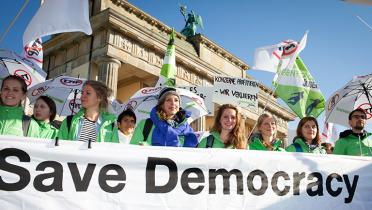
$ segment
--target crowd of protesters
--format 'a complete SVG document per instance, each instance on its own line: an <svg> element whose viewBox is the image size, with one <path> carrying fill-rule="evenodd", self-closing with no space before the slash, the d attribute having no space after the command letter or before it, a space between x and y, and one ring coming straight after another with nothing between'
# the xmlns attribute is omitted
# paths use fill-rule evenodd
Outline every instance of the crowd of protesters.
<svg viewBox="0 0 372 210"><path fill-rule="evenodd" d="M56 105L52 99L47 96L40 96L35 103L32 117L25 115L22 103L26 98L27 86L24 80L20 77L11 75L3 79L0 91L0 135L7 135L33 137L37 138L119 143L139 145L158 146L210 148L244 149L265 151L298 152L320 154L330 154L364 156L372 156L372 149L369 143L372 134L364 130L368 114L362 109L356 109L350 112L348 120L351 129L342 132L334 147L327 143L321 143L317 119L313 117L303 117L298 124L295 137L292 144L285 148L281 139L277 138L277 123L275 117L268 113L263 113L258 119L255 131L248 139L244 135L244 122L241 118L241 114L236 106L229 104L223 104L218 109L213 126L210 131L210 135L198 141L197 136L187 120L192 114L181 107L181 99L175 88L165 87L159 95L157 105L151 109L150 118L137 122L136 116L132 110L128 109L123 111L118 117L108 112L108 101L111 91L107 86L100 82L89 80L84 83L81 98L82 107L78 113L66 117L58 130L54 124L54 120L56 116Z"/></svg>

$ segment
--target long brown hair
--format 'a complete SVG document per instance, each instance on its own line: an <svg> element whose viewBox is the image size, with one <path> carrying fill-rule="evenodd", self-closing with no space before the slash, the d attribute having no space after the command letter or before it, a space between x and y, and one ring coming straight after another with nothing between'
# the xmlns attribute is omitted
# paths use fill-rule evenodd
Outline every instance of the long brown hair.
<svg viewBox="0 0 372 210"><path fill-rule="evenodd" d="M211 130L216 132L221 133L222 129L222 127L220 123L220 120L224 111L224 110L229 109L235 110L236 114L236 124L232 131L230 133L229 137L230 137L228 142L226 144L225 142L225 147L232 145L236 148L239 149L245 149L246 147L246 141L243 134L244 132L244 128L245 127L241 126L242 121L241 118L239 111L237 107L231 104L224 104L219 107L217 114L215 118L214 124Z"/></svg>
<svg viewBox="0 0 372 210"><path fill-rule="evenodd" d="M321 141L320 138L319 130L319 126L317 121L316 118L308 116L301 119L297 127L296 133L297 135L297 137L302 138L303 141L306 142L302 133L302 128L306 122L311 121L312 121L316 124L317 130L317 132L315 137L312 141L312 144L315 144L319 146Z"/></svg>

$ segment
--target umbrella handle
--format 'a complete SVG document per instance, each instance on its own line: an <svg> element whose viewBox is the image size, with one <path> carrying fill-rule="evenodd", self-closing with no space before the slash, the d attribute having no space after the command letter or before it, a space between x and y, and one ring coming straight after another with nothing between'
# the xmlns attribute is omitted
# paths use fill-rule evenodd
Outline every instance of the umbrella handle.
<svg viewBox="0 0 372 210"><path fill-rule="evenodd" d="M59 139L60 138L56 137L55 142L55 146L59 146Z"/></svg>
<svg viewBox="0 0 372 210"><path fill-rule="evenodd" d="M88 149L91 149L92 147L91 148L92 140L93 139L89 138L88 143Z"/></svg>

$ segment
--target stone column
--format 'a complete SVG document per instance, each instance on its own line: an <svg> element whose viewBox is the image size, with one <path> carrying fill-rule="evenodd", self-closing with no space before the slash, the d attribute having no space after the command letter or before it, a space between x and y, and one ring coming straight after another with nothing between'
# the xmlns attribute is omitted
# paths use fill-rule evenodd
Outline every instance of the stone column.
<svg viewBox="0 0 372 210"><path fill-rule="evenodd" d="M96 63L97 63L99 67L97 80L102 82L106 84L108 87L112 89L112 96L116 99L117 89L118 75L118 71L121 65L120 61L114 58L107 56L102 56L104 57L99 57L96 59Z"/></svg>

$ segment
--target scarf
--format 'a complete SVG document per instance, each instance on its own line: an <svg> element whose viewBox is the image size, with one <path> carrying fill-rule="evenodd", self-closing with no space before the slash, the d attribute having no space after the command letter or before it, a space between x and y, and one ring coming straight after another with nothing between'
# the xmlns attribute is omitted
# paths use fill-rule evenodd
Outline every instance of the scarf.
<svg viewBox="0 0 372 210"><path fill-rule="evenodd" d="M176 126L172 126L166 121L160 119L157 113L156 106L150 111L150 117L155 127L152 134L152 146L165 146L180 147L179 137L180 135L184 136L184 142L183 147L194 147L198 144L197 138L193 130L185 119L191 116L191 113L186 111L186 114L182 122Z"/></svg>

